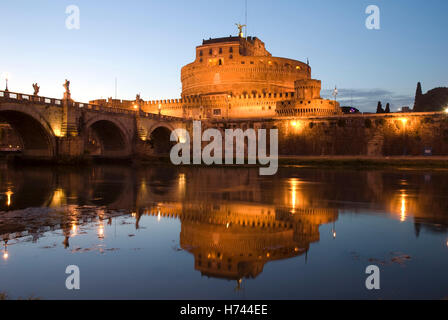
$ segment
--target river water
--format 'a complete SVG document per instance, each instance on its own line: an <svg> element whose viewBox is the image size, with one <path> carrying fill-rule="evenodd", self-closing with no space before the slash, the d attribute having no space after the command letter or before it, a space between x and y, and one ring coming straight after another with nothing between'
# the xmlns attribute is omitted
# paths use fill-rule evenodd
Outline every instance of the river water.
<svg viewBox="0 0 448 320"><path fill-rule="evenodd" d="M35 297L43 299L349 299L444 299L448 297L448 171L425 171L405 169L364 170L282 167L275 177L259 177L257 168L133 167L105 165L81 168L22 167L0 164L0 234L1 238L0 291L13 299ZM370 265L378 266L380 271L380 290L366 290L366 268ZM80 271L80 290L67 290L66 285L66 267L76 265Z"/></svg>

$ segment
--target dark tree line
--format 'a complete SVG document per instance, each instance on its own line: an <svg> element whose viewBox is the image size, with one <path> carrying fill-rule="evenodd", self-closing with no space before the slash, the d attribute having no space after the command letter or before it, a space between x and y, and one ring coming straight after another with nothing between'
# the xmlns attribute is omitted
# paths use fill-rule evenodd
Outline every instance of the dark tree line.
<svg viewBox="0 0 448 320"><path fill-rule="evenodd" d="M377 114L384 113L390 113L390 103L388 103L387 102L386 107L384 110L381 102L382 101L379 101L377 106L377 110L376 112Z"/></svg>

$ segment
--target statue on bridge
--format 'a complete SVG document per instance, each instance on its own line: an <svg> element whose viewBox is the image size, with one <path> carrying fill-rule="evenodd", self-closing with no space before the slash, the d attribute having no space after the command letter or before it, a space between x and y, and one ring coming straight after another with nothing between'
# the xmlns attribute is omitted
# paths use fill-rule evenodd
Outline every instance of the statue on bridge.
<svg viewBox="0 0 448 320"><path fill-rule="evenodd" d="M64 85L63 86L65 89L66 90L64 94L64 99L71 99L70 90L70 80L69 82L66 78Z"/></svg>
<svg viewBox="0 0 448 320"><path fill-rule="evenodd" d="M37 96L39 92L40 88L37 83L33 83L33 86L32 84L34 91L34 96Z"/></svg>

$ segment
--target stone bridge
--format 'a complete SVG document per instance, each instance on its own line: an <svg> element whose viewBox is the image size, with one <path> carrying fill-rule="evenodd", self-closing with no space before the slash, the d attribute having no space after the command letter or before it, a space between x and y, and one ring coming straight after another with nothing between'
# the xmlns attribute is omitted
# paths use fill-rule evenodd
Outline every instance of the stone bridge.
<svg viewBox="0 0 448 320"><path fill-rule="evenodd" d="M31 159L53 160L68 158L98 157L113 159L127 159L140 152L148 154L165 154L169 151L171 131L177 128L184 128L185 124L182 119L143 112L137 103L134 110L105 107L92 104L76 102L70 99L60 99L50 98L6 91L0 91L0 121L8 123L15 130L21 141L21 157Z"/></svg>

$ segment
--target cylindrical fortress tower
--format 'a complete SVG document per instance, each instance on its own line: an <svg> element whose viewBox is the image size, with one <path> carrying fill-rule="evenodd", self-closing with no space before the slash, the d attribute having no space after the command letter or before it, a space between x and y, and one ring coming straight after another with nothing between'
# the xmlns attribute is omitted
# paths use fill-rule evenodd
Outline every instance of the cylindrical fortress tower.
<svg viewBox="0 0 448 320"><path fill-rule="evenodd" d="M301 79L303 80L299 80L295 81L295 85L296 99L310 100L317 99L321 99L320 93L321 91L321 82L320 80L310 79Z"/></svg>
<svg viewBox="0 0 448 320"><path fill-rule="evenodd" d="M232 96L271 93L291 93L295 91L295 81L302 79L311 79L311 68L306 63L290 59L274 57L265 49L265 44L256 37L232 37L204 40L202 45L196 48L196 60L182 68L181 75L183 98L195 96L221 94L227 94Z"/></svg>

